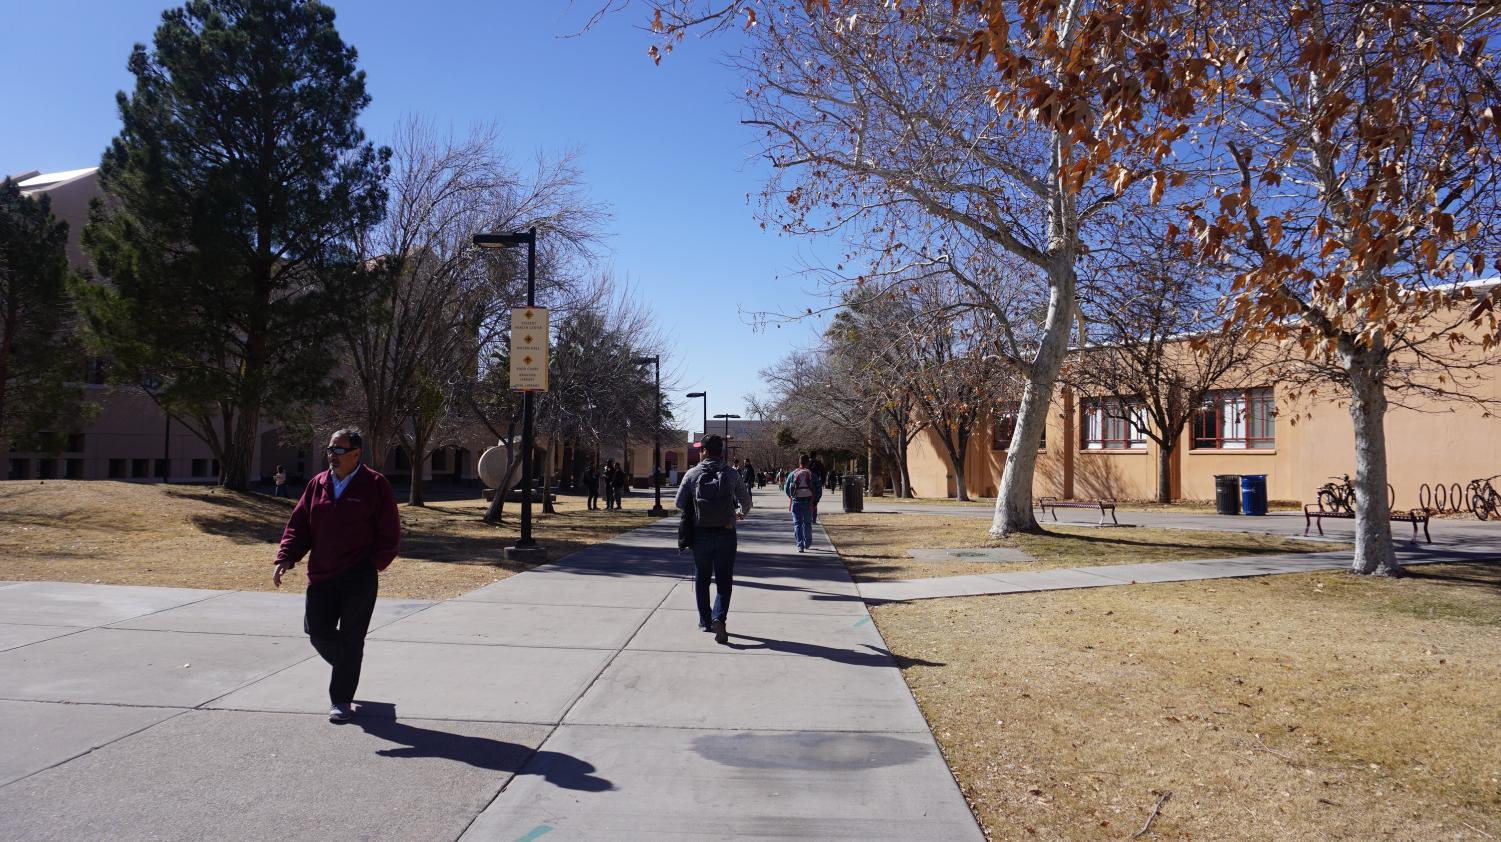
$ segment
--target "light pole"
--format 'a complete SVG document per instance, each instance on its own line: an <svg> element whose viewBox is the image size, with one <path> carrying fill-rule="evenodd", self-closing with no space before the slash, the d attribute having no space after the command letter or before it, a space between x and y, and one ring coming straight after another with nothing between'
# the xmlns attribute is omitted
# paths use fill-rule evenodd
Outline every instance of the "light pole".
<svg viewBox="0 0 1501 842"><path fill-rule="evenodd" d="M726 450L726 458L729 459L729 441L730 437L729 430L729 420L742 418L737 414L732 414L723 413L712 416L717 419L724 419L724 434Z"/></svg>
<svg viewBox="0 0 1501 842"><path fill-rule="evenodd" d="M705 391L687 393L686 397L691 398L703 398L703 423L700 444L700 458L702 458L702 438L706 438L708 434L707 429L708 414L707 411L707 392Z"/></svg>
<svg viewBox="0 0 1501 842"><path fill-rule="evenodd" d="M661 486L660 475L661 449L660 445L661 415L660 355L655 355L648 357L634 357L633 362L639 365L650 363L654 365L655 371L655 377L654 436L653 471L653 483L655 495L654 507L648 512L650 516L663 516L667 514L661 504Z"/></svg>
<svg viewBox="0 0 1501 842"><path fill-rule="evenodd" d="M523 392L522 473L522 487L520 536L515 546L505 548L505 557L514 559L539 560L545 557L545 550L532 538L531 527L533 479L532 462L534 427L533 393L529 390ZM525 232L477 234L473 238L474 245L483 249L503 249L527 245L527 307L535 307L535 261L536 227L531 227ZM496 494L505 494L504 488L496 488Z"/></svg>

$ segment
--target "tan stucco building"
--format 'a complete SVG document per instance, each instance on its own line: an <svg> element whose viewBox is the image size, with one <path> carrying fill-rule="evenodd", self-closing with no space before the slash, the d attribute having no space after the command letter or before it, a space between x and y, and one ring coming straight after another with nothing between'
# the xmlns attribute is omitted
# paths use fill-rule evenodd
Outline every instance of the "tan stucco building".
<svg viewBox="0 0 1501 842"><path fill-rule="evenodd" d="M1317 488L1334 477L1354 473L1354 430L1345 400L1301 394L1275 379L1274 367L1238 380L1249 385L1212 393L1206 409L1182 433L1172 459L1170 474L1174 499L1209 500L1214 498L1216 474L1265 474L1270 500L1313 502ZM1034 494L1076 499L1149 500L1156 496L1159 445L1114 418L1123 412L1100 413L1099 400L1120 400L1114 396L1085 396L1060 387L1049 411L1045 440L1036 469ZM1397 508L1418 508L1423 484L1464 487L1470 480L1501 474L1501 419L1475 403L1425 401L1416 408L1391 407L1385 419L1389 479ZM1011 435L1005 419L999 416L977 433L968 453L965 473L970 496L994 497L997 492ZM956 497L954 473L937 433L926 429L912 443L908 461L915 495L922 497ZM1472 351L1481 367L1463 389L1501 408L1501 357L1486 358L1478 347Z"/></svg>

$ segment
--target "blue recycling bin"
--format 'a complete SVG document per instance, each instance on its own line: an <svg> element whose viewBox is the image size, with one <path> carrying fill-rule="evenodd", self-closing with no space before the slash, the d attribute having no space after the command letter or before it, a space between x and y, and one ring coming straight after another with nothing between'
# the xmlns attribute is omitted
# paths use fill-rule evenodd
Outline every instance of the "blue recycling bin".
<svg viewBox="0 0 1501 842"><path fill-rule="evenodd" d="M1266 479L1268 475L1241 475L1241 494L1242 512L1246 515L1260 516L1266 514L1268 501Z"/></svg>

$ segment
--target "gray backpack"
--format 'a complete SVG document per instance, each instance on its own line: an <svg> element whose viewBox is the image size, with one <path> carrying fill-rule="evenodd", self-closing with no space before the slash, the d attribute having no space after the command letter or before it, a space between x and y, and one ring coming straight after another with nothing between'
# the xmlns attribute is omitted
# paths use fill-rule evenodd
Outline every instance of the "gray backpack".
<svg viewBox="0 0 1501 842"><path fill-rule="evenodd" d="M695 484L694 503L697 515L697 527L725 527L733 525L735 506L735 501L731 486L733 473L722 465L718 470L701 472Z"/></svg>

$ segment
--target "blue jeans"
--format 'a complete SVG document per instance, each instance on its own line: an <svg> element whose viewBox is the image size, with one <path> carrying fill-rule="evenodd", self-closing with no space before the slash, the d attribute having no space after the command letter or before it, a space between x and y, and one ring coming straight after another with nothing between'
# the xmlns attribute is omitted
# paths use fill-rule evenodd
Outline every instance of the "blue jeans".
<svg viewBox="0 0 1501 842"><path fill-rule="evenodd" d="M801 550L811 546L813 517L813 501L810 497L802 499L793 499L791 505L794 527L794 534L796 546Z"/></svg>
<svg viewBox="0 0 1501 842"><path fill-rule="evenodd" d="M695 528L692 548L696 567L695 592L700 623L707 626L714 620L726 620L733 584L733 571L737 545L737 535L733 528ZM717 593L711 612L709 597L709 588L711 576L715 584Z"/></svg>

